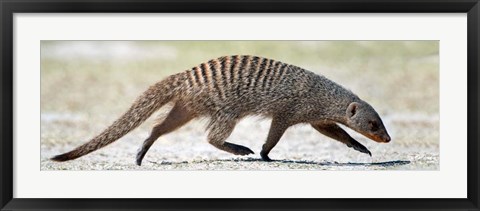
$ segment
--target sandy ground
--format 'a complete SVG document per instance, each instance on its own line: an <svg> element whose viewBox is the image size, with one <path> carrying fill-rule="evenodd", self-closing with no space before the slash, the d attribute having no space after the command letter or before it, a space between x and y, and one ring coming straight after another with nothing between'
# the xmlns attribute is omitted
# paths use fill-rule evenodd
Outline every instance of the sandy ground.
<svg viewBox="0 0 480 211"><path fill-rule="evenodd" d="M72 140L63 144L53 144L48 142L49 138L59 137L55 133L72 130L73 134L77 133L74 128L64 125L80 125L86 127L87 121L69 116L42 117L42 128L51 132L43 134L41 170L439 170L439 163L438 144L434 144L438 139L438 135L430 136L438 131L438 117L421 116L406 118L398 116L385 117L385 123L391 134L393 141L387 144L376 143L349 130L350 134L357 140L366 146L372 153L372 157L358 152L320 134L307 125L300 125L290 128L269 155L275 162L265 162L260 159L259 152L267 134L270 122L257 118L247 118L238 124L228 141L249 147L254 151L255 155L243 156L236 156L219 150L210 145L206 140L203 121L195 121L174 132L159 138L146 155L142 166L137 166L134 161L137 149L148 135L148 126L138 129L116 142L104 148L76 160L61 163L53 162L48 159L54 155L71 149L84 142L77 140ZM405 134L401 133L417 127L422 127L421 132Z"/></svg>

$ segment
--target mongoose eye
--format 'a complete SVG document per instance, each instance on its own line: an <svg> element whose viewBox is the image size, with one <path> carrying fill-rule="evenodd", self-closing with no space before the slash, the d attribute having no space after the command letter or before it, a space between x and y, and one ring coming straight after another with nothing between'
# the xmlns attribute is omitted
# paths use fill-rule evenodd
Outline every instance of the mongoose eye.
<svg viewBox="0 0 480 211"><path fill-rule="evenodd" d="M369 126L371 131L377 131L379 128L378 123L375 121L369 121Z"/></svg>

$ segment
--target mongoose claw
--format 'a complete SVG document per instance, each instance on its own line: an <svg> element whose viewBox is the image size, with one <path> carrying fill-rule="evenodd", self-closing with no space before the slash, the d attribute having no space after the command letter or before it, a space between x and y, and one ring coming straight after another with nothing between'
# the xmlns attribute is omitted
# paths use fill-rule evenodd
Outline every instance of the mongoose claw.
<svg viewBox="0 0 480 211"><path fill-rule="evenodd" d="M369 155L371 158L372 156L371 152L367 149L366 151L368 151L364 153L370 154Z"/></svg>
<svg viewBox="0 0 480 211"><path fill-rule="evenodd" d="M354 140L350 143L353 145L346 145L350 147L351 147L356 150L363 153L370 155L370 157L372 156L371 152L364 146L358 142Z"/></svg>
<svg viewBox="0 0 480 211"><path fill-rule="evenodd" d="M237 154L239 155L243 155L254 154L254 152L250 149L246 147L240 146L241 147L237 148Z"/></svg>
<svg viewBox="0 0 480 211"><path fill-rule="evenodd" d="M254 154L254 152L250 149L247 147L231 143L226 142L225 145L227 145L229 149L229 153L230 152L236 155L243 155Z"/></svg>
<svg viewBox="0 0 480 211"><path fill-rule="evenodd" d="M140 165L141 167L142 161L146 153L146 151L140 150L139 151L136 157L136 163L139 167Z"/></svg>
<svg viewBox="0 0 480 211"><path fill-rule="evenodd" d="M136 165L141 166L142 162L142 158L138 158L137 156L136 161Z"/></svg>

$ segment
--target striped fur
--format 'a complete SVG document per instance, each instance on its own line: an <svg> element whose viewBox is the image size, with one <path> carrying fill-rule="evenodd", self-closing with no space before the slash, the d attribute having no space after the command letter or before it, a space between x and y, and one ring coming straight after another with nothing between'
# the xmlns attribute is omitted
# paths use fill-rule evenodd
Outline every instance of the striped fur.
<svg viewBox="0 0 480 211"><path fill-rule="evenodd" d="M266 58L246 55L232 55L209 60L183 72L170 76L154 85L142 94L133 104L130 109L103 132L88 142L69 152L53 157L52 160L63 161L74 159L87 154L105 146L117 140L142 123L155 111L170 101L176 105L170 113L170 117L155 126L150 137L144 143L137 156L137 164L140 165L143 157L153 143L159 136L172 131L194 118L201 117L211 117L207 127L209 131L208 139L211 144L220 149L234 154L243 155L254 153L250 149L225 141L238 121L242 118L249 115L257 115L272 118L272 126L266 143L262 149L261 155L264 160L269 160L268 153L276 144L285 130L292 125L300 123L310 123L319 132L344 143L348 146L365 153L370 154L368 150L349 136L340 127L335 127L336 123L344 124L374 140L388 142L390 139L378 115L370 105L348 90L326 78L296 66ZM372 131L366 126L368 121L375 122L379 132ZM355 113L362 111L362 115L348 116L348 109Z"/></svg>

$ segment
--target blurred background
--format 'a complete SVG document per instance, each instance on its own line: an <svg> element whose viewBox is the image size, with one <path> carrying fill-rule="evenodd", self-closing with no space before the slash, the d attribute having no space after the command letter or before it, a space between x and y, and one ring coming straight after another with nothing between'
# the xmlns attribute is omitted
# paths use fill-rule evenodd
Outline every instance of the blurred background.
<svg viewBox="0 0 480 211"><path fill-rule="evenodd" d="M438 41L41 41L41 170L104 170L108 169L145 170L278 170L300 169L325 170L439 170L439 51ZM250 147L256 154L241 158L218 150L207 143L203 120L194 121L174 132L159 138L147 154L143 166L137 167L134 163L136 152L149 133L154 119L168 112L167 105L140 127L118 141L100 150L71 162L57 163L49 161L49 157L72 149L86 142L104 129L123 113L139 95L151 85L171 74L183 71L213 58L236 54L248 54L270 58L301 67L323 75L351 90L374 107L382 118L392 138L392 142L387 144L376 143L350 130L349 134L372 151L372 157L355 151L338 142L321 135L307 125L301 125L290 128L269 156L278 162L268 163L259 161L259 152L268 132L270 121L257 118L246 118L236 128L228 141Z"/></svg>

